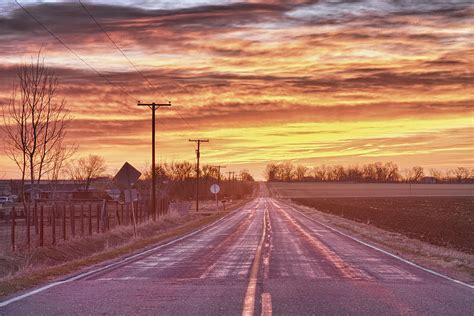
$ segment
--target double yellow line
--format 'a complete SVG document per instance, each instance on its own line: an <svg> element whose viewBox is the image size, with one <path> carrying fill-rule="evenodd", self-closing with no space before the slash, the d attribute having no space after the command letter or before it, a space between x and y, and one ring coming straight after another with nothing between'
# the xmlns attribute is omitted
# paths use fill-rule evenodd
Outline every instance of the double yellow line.
<svg viewBox="0 0 474 316"><path fill-rule="evenodd" d="M264 244L267 230L268 220L268 210L266 207L264 211L263 222L263 230L261 238L256 251L253 263L251 268L249 280L245 296L242 313L242 316L254 316L255 304L256 288L263 246ZM271 298L269 293L263 293L266 295L262 295L262 314L271 315Z"/></svg>

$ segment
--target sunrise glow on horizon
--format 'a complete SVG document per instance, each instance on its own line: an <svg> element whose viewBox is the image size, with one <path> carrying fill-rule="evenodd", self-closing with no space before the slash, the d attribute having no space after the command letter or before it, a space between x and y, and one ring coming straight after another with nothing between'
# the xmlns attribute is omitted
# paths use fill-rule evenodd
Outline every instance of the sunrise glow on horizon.
<svg viewBox="0 0 474 316"><path fill-rule="evenodd" d="M257 179L262 178L262 171L267 163L289 161L310 166L339 164L348 165L392 161L404 168L416 165L443 169L461 166L474 168L474 83L473 79L474 7L471 1L327 1L287 3L283 1L141 1L123 0L108 6L109 1L81 1L151 84L147 83L94 22L77 1L18 1L65 43L115 85L111 86L72 54L12 1L0 3L0 106L8 104L16 78L16 65L29 61L42 47L46 65L54 69L60 81L59 94L65 99L74 118L68 132L68 141L79 144L78 157L93 153L103 156L112 175L126 160L140 169L150 163L150 110L137 106L137 102L172 102L172 107L157 111L157 161L195 160L194 144L187 139L198 137L211 139L202 148L202 163L227 165L230 170L249 169ZM16 178L19 173L14 163L0 151L0 178Z"/></svg>

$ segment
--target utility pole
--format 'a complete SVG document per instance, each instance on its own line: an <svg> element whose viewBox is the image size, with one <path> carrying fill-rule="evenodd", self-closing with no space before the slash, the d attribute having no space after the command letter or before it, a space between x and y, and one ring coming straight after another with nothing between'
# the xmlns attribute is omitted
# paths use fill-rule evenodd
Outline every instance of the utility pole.
<svg viewBox="0 0 474 316"><path fill-rule="evenodd" d="M231 186L232 190L231 188L232 196L232 200L234 200L234 190L235 176L235 172L232 172L232 182Z"/></svg>
<svg viewBox="0 0 474 316"><path fill-rule="evenodd" d="M199 166L200 158L200 146L201 142L209 142L209 139L189 139L189 142L196 142L197 144L196 155L197 159L196 174L196 212L198 212L199 208L199 186L200 170Z"/></svg>
<svg viewBox="0 0 474 316"><path fill-rule="evenodd" d="M220 184L221 176L221 168L226 168L226 166L217 165L212 167L218 168L218 184Z"/></svg>
<svg viewBox="0 0 474 316"><path fill-rule="evenodd" d="M231 188L231 200L233 200L234 192L234 176L235 172L234 171L230 171L226 173L228 173L228 181L230 182Z"/></svg>
<svg viewBox="0 0 474 316"><path fill-rule="evenodd" d="M167 103L147 103L149 104L138 102L137 106L145 106L149 107L152 111L152 207L151 205L153 216L153 220L156 221L156 176L155 155L155 113L158 108L164 106L171 106L171 100Z"/></svg>

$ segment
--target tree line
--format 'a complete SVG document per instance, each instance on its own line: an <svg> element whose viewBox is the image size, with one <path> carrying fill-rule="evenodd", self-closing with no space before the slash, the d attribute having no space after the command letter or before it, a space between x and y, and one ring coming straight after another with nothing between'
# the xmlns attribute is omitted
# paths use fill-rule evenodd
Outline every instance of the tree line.
<svg viewBox="0 0 474 316"><path fill-rule="evenodd" d="M164 195L172 199L181 200L190 200L195 198L197 169L195 164L188 161L176 161L172 162L163 162L156 165L155 172L159 194ZM212 184L219 183L221 189L219 196L230 200L239 199L252 193L255 186L254 179L248 170L244 169L239 172L226 175L220 171L218 167L206 164L199 168L200 176L200 196L204 199L211 199L214 197L209 189ZM146 191L151 181L152 172L152 168L146 168L143 173L140 183L143 190Z"/></svg>
<svg viewBox="0 0 474 316"><path fill-rule="evenodd" d="M378 162L361 165L352 165L348 166L338 165L322 165L311 167L299 164L295 165L289 162L283 163L271 163L267 165L264 174L267 181L304 182L309 182L314 181L318 182L335 181L360 182L404 182L417 183L422 181L427 182L461 183L474 181L474 168L458 167L444 172L438 169L430 168L426 170L422 166L417 166L401 171L397 164L390 162L383 163Z"/></svg>
<svg viewBox="0 0 474 316"><path fill-rule="evenodd" d="M155 169L155 174L158 179L174 181L183 181L195 178L197 170L196 168L196 164L184 160L182 161L164 162L158 163ZM225 173L220 172L219 168L216 166L205 164L200 167L200 175L201 179L209 179L218 180L226 178ZM254 179L247 169L242 169L239 173L234 173L232 177L242 181L254 181ZM151 178L151 168L147 168L144 172L144 178Z"/></svg>

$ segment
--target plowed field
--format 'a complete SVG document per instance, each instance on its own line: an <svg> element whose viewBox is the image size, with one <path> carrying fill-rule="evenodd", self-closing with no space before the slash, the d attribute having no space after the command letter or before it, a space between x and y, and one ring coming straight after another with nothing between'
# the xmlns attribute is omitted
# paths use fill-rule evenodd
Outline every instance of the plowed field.
<svg viewBox="0 0 474 316"><path fill-rule="evenodd" d="M425 241L432 244L456 249L473 254L474 250L474 197L382 197L378 198L301 198L291 199L297 203L315 208L320 211L329 213L360 222L367 223L386 230L401 233L409 237Z"/></svg>

